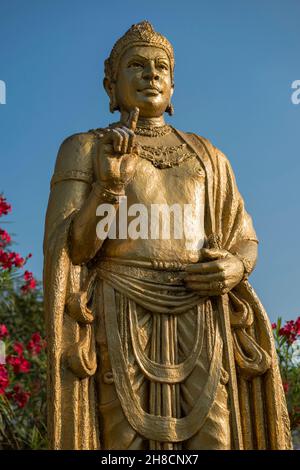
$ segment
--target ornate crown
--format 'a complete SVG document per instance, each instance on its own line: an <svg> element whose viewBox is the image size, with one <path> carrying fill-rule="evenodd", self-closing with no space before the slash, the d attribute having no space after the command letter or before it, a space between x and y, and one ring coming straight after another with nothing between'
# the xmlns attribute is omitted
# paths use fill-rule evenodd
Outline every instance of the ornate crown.
<svg viewBox="0 0 300 470"><path fill-rule="evenodd" d="M145 20L139 23L132 25L130 29L116 42L109 57L105 62L105 76L115 81L119 63L121 57L127 49L136 45L144 45L148 46L151 45L163 49L166 53L168 55L171 67L171 75L173 81L173 70L175 65L173 48L169 41L161 34L155 31L151 23Z"/></svg>

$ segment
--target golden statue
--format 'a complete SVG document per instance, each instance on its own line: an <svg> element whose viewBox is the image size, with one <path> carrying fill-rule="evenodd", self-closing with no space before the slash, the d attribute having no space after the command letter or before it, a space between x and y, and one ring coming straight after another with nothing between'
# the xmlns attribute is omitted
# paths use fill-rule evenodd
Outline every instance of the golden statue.
<svg viewBox="0 0 300 470"><path fill-rule="evenodd" d="M164 113L174 114L171 99L174 87L174 56L171 44L147 22L134 25L117 41L105 63L104 85L110 99L110 111L120 111L120 121L103 128L71 136L64 141L59 151L52 181L46 220L44 247L44 281L48 344L48 427L50 447L54 449L291 449L289 422L269 318L247 279L257 259L257 238L227 158L205 138L178 130L164 122ZM178 236L175 220L176 210L187 206L184 221L185 232ZM156 228L168 221L173 233L167 236ZM127 211L128 218L125 226L119 215ZM172 208L169 214L151 209ZM144 211L152 216L145 222Z"/></svg>

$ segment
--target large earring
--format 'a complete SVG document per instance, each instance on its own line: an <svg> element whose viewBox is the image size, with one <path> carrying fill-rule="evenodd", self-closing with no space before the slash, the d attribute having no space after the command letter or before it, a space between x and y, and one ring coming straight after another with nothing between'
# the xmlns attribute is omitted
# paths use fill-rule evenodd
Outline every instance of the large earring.
<svg viewBox="0 0 300 470"><path fill-rule="evenodd" d="M111 97L109 105L110 112L113 113L116 111L120 111L118 110L120 109L114 97Z"/></svg>
<svg viewBox="0 0 300 470"><path fill-rule="evenodd" d="M110 99L109 108L111 113L114 113L115 111L119 111L120 109L117 103L115 95L114 89L112 89L110 95Z"/></svg>
<svg viewBox="0 0 300 470"><path fill-rule="evenodd" d="M115 106L112 101L113 100L110 100L109 105L109 109L111 113L114 113L116 110Z"/></svg>
<svg viewBox="0 0 300 470"><path fill-rule="evenodd" d="M166 107L166 111L171 117L174 113L174 107L172 103L170 102L167 108Z"/></svg>

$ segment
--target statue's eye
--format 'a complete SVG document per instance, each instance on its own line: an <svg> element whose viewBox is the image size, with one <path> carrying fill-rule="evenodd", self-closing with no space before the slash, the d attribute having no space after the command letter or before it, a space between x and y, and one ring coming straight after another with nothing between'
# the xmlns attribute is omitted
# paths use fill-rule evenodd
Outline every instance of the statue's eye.
<svg viewBox="0 0 300 470"><path fill-rule="evenodd" d="M140 62L136 62L136 61L131 63L130 62L129 67L140 68L138 67L143 67L143 66Z"/></svg>
<svg viewBox="0 0 300 470"><path fill-rule="evenodd" d="M163 63L159 63L158 66L159 69L162 70L168 70L168 66L167 65Z"/></svg>

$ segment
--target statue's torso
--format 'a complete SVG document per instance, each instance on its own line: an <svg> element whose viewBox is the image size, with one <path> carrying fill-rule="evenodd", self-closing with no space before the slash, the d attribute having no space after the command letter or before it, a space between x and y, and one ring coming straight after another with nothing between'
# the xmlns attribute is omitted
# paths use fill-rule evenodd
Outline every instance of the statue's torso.
<svg viewBox="0 0 300 470"><path fill-rule="evenodd" d="M178 136L172 134L164 139L152 139L138 138L141 145L157 149L163 146L168 147L178 147L178 155L182 162L167 168L157 168L151 161L140 157L134 178L126 189L127 200L119 210L118 215L126 213L126 202L128 210L133 204L142 204L145 209L142 209L148 220L148 232L144 238L133 239L129 234L128 238L120 239L107 238L101 249L102 257L116 257L130 259L155 260L175 261L183 263L194 262L198 260L198 253L203 244L204 234L204 173L196 155L188 146L180 147L183 143ZM168 231L163 232L162 219L157 218L157 204L162 204L161 211L166 211L163 217L166 225L165 230L168 223L167 215L170 207L174 204L179 205L174 209L177 214L177 234L174 230L173 219L171 214L170 237ZM127 220L128 224L140 214L135 212ZM156 231L159 224L160 230L159 235ZM153 233L156 234L157 239L153 239ZM120 220L117 216L117 228ZM154 155L150 151L150 158ZM174 159L174 153L170 158ZM145 153L149 156L149 151Z"/></svg>

